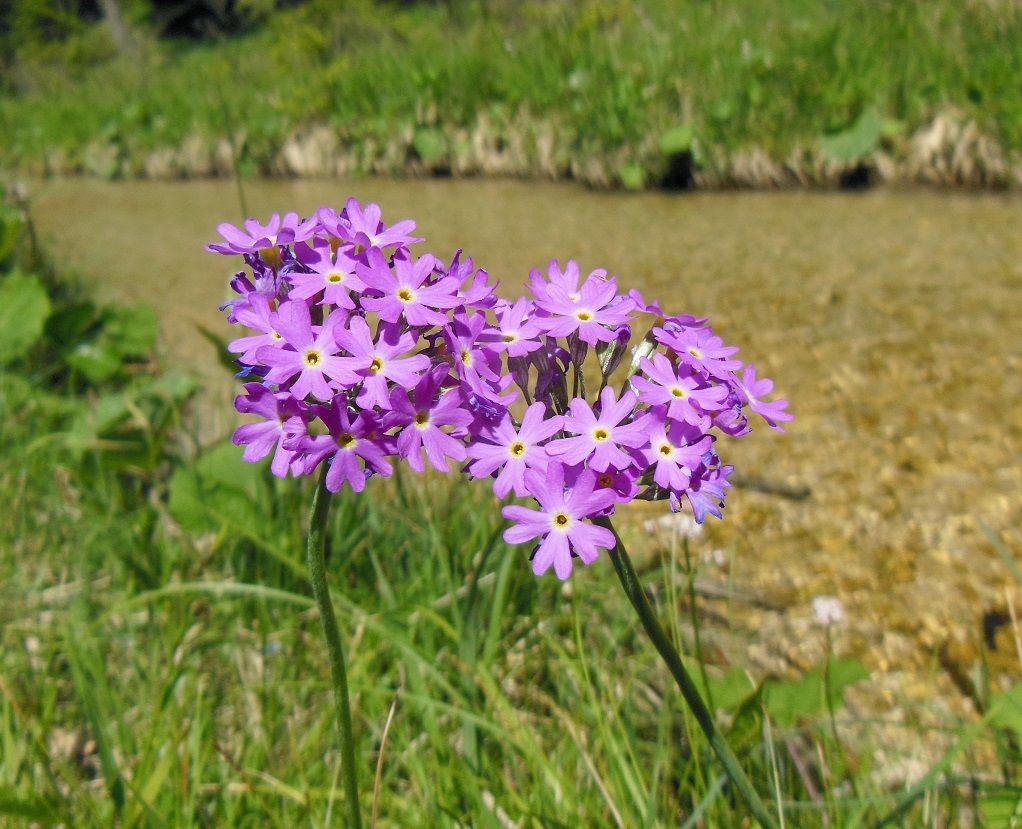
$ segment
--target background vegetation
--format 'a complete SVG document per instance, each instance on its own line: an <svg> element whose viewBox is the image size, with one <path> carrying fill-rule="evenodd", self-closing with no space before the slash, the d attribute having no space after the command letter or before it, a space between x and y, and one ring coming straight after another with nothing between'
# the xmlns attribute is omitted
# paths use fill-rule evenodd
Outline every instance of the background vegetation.
<svg viewBox="0 0 1022 829"><path fill-rule="evenodd" d="M122 0L123 13L134 38L126 54L118 55L109 25L88 19L83 0L25 0L7 8L7 63L0 101L0 165L39 173L81 171L102 175L321 174L384 172L574 176L598 185L807 184L882 178L1005 186L1017 183L1022 135L1022 104L1016 90L1022 67L1022 7L1008 0L823 3L789 0L769 4L608 0L450 0L446 3L314 0L290 8L265 0L175 4L195 12L187 22L169 20L166 3Z"/></svg>

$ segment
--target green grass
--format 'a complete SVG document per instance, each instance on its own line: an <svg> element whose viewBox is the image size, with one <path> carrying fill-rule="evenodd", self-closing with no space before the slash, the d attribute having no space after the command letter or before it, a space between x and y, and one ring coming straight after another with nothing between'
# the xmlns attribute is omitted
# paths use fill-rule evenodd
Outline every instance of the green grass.
<svg viewBox="0 0 1022 829"><path fill-rule="evenodd" d="M326 825L342 811L326 654L305 577L302 549L308 485L276 481L233 460L252 500L250 513L223 516L202 532L182 530L167 508L169 482L127 502L116 479L84 480L55 445L21 434L0 465L0 487L10 518L0 536L2 656L0 660L0 814L25 813L75 826ZM609 566L589 567L567 586L531 576L522 551L499 542L500 517L488 491L457 481L407 479L373 482L367 498L346 493L334 501L329 564L347 647L363 801L367 813L374 801L374 772L380 761L378 826L670 826L698 812L707 826L742 826L742 810L729 796L721 772L634 619ZM729 738L768 803L780 792L790 826L868 825L897 805L898 795L871 784L869 763L852 768L825 715L769 726L754 695L733 717ZM927 807L910 810L907 825L950 825L978 809L962 787L937 776L928 789ZM684 564L677 549L645 578L663 597L684 593ZM227 472L227 452L208 472L206 501L227 504L231 495L215 475ZM665 616L678 641L693 643L682 612Z"/></svg>
<svg viewBox="0 0 1022 829"><path fill-rule="evenodd" d="M177 147L193 135L208 141L243 133L242 171L273 173L284 141L309 125L324 124L334 131L354 171L404 170L418 159L435 168L458 167L472 154L471 139L484 117L497 145L517 141L526 157L520 172L542 173L540 132L553 133L553 166L561 175L593 158L607 161L613 182L629 162L650 182L663 168L660 137L681 126L698 162L706 169L755 146L780 163L802 150L819 152L821 138L851 129L863 113L877 113L883 126L850 153L857 158L882 148L897 159L907 156L910 136L943 112L973 121L1005 151L1022 149L1022 104L1015 88L1022 68L1022 14L1014 3L874 2L820 3L790 0L769 4L704 2L635 4L618 0L515 4L475 6L394 5L353 0L342 7L321 2L273 15L258 31L216 45L184 46L150 42L141 61L113 60L90 65L74 83L62 65L22 59L19 85L0 100L0 166L44 171L50 148L65 151L63 166L114 175L137 175L152 150ZM88 144L113 147L116 161L105 165L87 160Z"/></svg>

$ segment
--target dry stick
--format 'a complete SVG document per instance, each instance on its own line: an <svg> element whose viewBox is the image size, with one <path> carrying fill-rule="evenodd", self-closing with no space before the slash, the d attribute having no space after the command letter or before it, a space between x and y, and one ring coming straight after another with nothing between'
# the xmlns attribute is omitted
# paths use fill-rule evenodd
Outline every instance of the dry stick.
<svg viewBox="0 0 1022 829"><path fill-rule="evenodd" d="M318 487L312 499L312 514L307 551L309 575L324 631L331 670L340 740L348 829L362 829L351 714L343 649L326 575L325 550L327 523L331 492L326 485L328 466L324 463Z"/></svg>
<svg viewBox="0 0 1022 829"><path fill-rule="evenodd" d="M713 717L703 701L698 689L685 668L677 651L670 641L650 605L623 543L609 518L603 516L592 519L594 524L610 530L614 535L616 543L609 553L621 582L647 633L669 669L704 734L748 809L764 829L775 829L776 823L741 767L735 755L717 728Z"/></svg>
<svg viewBox="0 0 1022 829"><path fill-rule="evenodd" d="M810 497L812 492L810 487L803 485L793 485L756 476L733 473L729 476L729 481L734 487L747 489L767 494L780 496L793 500L804 500Z"/></svg>

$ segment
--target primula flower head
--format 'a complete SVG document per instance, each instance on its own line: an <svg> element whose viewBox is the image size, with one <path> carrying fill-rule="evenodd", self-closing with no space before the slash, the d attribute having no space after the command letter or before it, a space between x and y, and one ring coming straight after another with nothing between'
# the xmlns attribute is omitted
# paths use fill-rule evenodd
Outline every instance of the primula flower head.
<svg viewBox="0 0 1022 829"><path fill-rule="evenodd" d="M531 499L534 508L512 503L502 513L512 524L503 535L510 544L536 540L532 563L537 575L552 569L562 580L572 572L575 557L588 564L614 543L613 532L590 522L632 499L669 500L672 510L689 509L698 523L708 515L721 516L732 467L721 462L714 441L751 432L750 412L778 431L792 418L785 400L766 400L774 384L734 357L738 349L724 344L704 319L688 314L668 315L657 300L647 301L637 290L619 293L616 278L597 268L584 278L576 260L530 271L532 297L500 298L485 271L458 250L448 266L430 253L412 256L414 221L384 224L379 206L348 199L341 210L322 206L311 219L274 213L266 226L250 218L241 229L225 223L217 227L224 241L209 245L210 251L242 257L247 267L229 281L237 296L223 305L229 320L250 330L229 342L247 381L235 407L257 419L238 428L233 438L250 462L272 455L271 470L277 476L309 474L325 463L327 488L365 490L369 476L389 476L397 463L446 473L457 463L473 478L490 478L495 495ZM585 384L599 379L590 394Z"/></svg>

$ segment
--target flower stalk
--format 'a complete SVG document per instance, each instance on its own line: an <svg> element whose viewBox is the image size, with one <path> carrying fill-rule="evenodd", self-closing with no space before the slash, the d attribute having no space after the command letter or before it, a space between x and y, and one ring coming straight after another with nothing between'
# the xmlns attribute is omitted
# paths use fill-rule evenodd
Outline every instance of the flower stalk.
<svg viewBox="0 0 1022 829"><path fill-rule="evenodd" d="M609 517L601 516L592 518L593 523L614 533L615 544L609 550L617 575L643 626L674 678L685 700L735 788L751 813L764 829L776 829L775 821L742 769L735 755L717 727L713 716L704 702L695 683L684 666L679 654L664 630L649 603L627 551Z"/></svg>
<svg viewBox="0 0 1022 829"><path fill-rule="evenodd" d="M307 559L310 578L326 641L331 673L339 735L348 829L361 829L361 815L359 805L359 791L350 705L343 647L330 594L326 571L325 552L328 513L332 494L326 483L328 466L324 465L312 502L312 515L307 550Z"/></svg>

